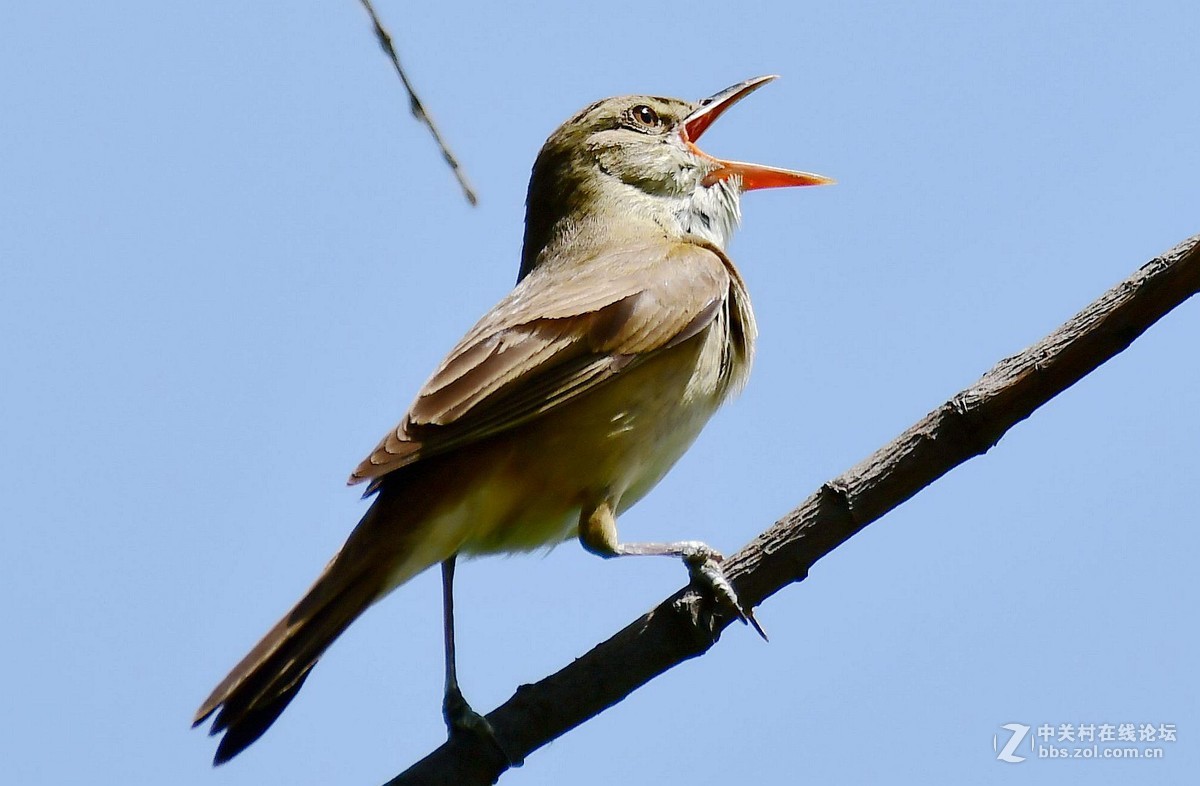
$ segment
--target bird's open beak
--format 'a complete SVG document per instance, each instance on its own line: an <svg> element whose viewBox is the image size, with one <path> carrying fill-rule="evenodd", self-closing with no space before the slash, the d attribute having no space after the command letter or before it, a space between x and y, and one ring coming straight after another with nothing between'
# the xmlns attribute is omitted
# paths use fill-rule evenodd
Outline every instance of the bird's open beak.
<svg viewBox="0 0 1200 786"><path fill-rule="evenodd" d="M747 163L717 159L699 150L694 144L714 121L741 99L768 82L773 81L778 76L768 75L750 79L732 86L700 102L701 106L682 121L680 132L682 139L694 153L717 164L716 168L705 177L704 186L710 186L717 182L735 176L740 178L742 191L768 188L833 184L835 180L816 174L782 169Z"/></svg>

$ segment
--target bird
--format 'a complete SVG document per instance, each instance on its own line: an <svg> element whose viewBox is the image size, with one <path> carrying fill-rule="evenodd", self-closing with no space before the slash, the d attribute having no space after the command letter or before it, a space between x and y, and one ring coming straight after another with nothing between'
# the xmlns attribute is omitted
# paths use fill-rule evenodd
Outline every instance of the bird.
<svg viewBox="0 0 1200 786"><path fill-rule="evenodd" d="M688 449L712 415L748 378L757 330L745 282L725 250L741 218L741 193L766 188L825 185L834 181L821 175L715 158L697 148L696 141L727 109L776 76L747 79L698 102L644 95L610 97L583 108L551 134L535 159L527 195L524 239L517 283L452 349L425 383L401 421L351 473L349 484L365 483L372 505L308 591L221 681L195 713L193 727L214 716L209 734L222 734L213 764L227 762L260 737L292 701L325 651L366 609L425 569L442 566L445 659L443 716L450 734L475 733L496 741L487 720L470 708L458 686L454 655L453 580L457 557L530 551L577 538L585 549L600 556L655 555L678 557L722 600L762 632L720 571L721 554L702 542L626 543L618 537L617 518L651 489Z"/></svg>

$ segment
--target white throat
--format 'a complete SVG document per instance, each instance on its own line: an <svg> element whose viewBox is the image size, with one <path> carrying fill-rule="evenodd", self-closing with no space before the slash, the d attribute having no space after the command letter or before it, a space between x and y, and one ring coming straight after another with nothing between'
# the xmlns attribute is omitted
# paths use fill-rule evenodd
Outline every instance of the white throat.
<svg viewBox="0 0 1200 786"><path fill-rule="evenodd" d="M699 236L724 250L740 222L740 184L732 179L720 180L711 187L698 186L695 190L680 199L674 214L683 232Z"/></svg>

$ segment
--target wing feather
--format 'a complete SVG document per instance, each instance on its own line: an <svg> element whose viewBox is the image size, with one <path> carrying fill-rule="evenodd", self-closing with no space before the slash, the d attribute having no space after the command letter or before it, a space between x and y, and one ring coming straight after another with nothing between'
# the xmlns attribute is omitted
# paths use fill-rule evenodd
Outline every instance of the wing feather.
<svg viewBox="0 0 1200 786"><path fill-rule="evenodd" d="M715 319L730 298L731 264L715 246L660 240L599 255L575 265L573 270L536 269L464 336L425 384L403 420L352 473L350 483L373 480L367 494L376 489L381 476L423 457L442 453L516 427L583 395L658 351L696 336Z"/></svg>

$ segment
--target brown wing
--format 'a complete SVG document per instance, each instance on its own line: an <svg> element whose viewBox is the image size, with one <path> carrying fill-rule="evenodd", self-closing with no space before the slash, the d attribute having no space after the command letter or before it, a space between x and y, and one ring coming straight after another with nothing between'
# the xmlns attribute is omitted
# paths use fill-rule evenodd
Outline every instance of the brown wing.
<svg viewBox="0 0 1200 786"><path fill-rule="evenodd" d="M350 475L351 485L371 478L370 494L381 476L424 457L444 452L518 426L595 388L656 351L695 336L715 317L729 296L730 280L727 260L713 247L661 240L577 262L571 270L537 268L494 308L455 347L423 387L406 416Z"/></svg>

